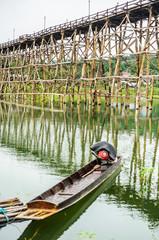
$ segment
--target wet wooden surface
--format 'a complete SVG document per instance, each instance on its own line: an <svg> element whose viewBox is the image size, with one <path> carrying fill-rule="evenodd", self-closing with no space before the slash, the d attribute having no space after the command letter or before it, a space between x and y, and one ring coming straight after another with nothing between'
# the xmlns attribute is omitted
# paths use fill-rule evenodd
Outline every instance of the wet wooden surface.
<svg viewBox="0 0 159 240"><path fill-rule="evenodd" d="M5 201L0 201L0 208L4 209L6 212L6 214L9 220L9 222L18 221L15 218L17 215L23 212L27 209L26 205L25 205L17 198L12 198L14 199L3 200ZM5 224L7 223L7 219L5 215L2 213L0 213L0 226L1 224Z"/></svg>

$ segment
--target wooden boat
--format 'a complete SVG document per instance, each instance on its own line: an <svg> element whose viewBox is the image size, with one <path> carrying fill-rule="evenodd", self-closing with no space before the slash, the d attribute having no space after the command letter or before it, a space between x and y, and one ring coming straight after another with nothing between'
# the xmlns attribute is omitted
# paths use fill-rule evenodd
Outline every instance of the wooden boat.
<svg viewBox="0 0 159 240"><path fill-rule="evenodd" d="M50 217L40 221L31 221L20 237L19 236L18 240L31 239L33 239L33 237L38 231L38 236L40 236L40 240L44 240L57 239L61 236L62 236L63 232L71 226L86 210L96 199L100 194L108 190L113 184L117 175L118 175L121 169L121 167L119 167L112 173L110 177L106 179L103 183L79 201L63 211L62 211L57 214L53 215ZM55 226L57 227L52 227Z"/></svg>
<svg viewBox="0 0 159 240"><path fill-rule="evenodd" d="M74 173L46 191L41 194L29 202L27 204L27 210L15 217L21 219L26 219L39 220L44 219L65 209L69 207L77 202L83 198L91 192L112 175L121 165L121 157L116 157L115 161L109 162L102 162L95 153L97 158L83 167L79 170Z"/></svg>

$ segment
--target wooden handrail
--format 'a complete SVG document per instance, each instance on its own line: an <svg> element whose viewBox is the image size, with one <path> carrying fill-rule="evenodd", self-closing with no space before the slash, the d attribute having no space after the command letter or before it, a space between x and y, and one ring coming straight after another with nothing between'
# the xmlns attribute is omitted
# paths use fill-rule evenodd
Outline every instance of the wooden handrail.
<svg viewBox="0 0 159 240"><path fill-rule="evenodd" d="M78 26L89 23L95 20L98 21L99 21L105 17L110 17L115 14L119 14L123 11L127 10L127 11L132 9L135 7L141 7L145 5L146 4L152 4L158 2L159 2L159 0L133 0L128 2L127 2L108 9L103 11L98 12L89 16L87 16L65 23L57 25L50 27L47 28L32 34L25 34L21 36L17 39L0 44L0 49L9 47L17 43L20 43L20 41L28 40L33 38L37 37L37 38L47 34L62 30L66 30L71 28L73 26Z"/></svg>

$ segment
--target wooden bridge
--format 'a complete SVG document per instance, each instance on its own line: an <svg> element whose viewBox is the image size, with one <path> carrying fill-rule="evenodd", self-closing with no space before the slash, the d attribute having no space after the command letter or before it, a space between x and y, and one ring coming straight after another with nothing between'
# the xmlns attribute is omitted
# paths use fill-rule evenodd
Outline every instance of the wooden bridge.
<svg viewBox="0 0 159 240"><path fill-rule="evenodd" d="M73 104L76 98L78 104L82 101L86 102L88 99L90 105L101 104L104 98L106 105L113 105L115 98L117 106L119 101L123 104L125 97L125 106L129 105L129 99L134 98L136 102L136 109L140 108L140 99L146 99L147 107L152 108L152 102L154 98L159 99L159 22L158 18L159 12L159 0L133 0L98 13L69 22L48 28L33 34L28 34L21 36L15 40L0 44L0 95L2 99L16 99L20 98L26 100L31 96L32 100L42 99L42 101L52 101L57 100L56 94L62 103L66 103L69 95L69 99Z"/></svg>

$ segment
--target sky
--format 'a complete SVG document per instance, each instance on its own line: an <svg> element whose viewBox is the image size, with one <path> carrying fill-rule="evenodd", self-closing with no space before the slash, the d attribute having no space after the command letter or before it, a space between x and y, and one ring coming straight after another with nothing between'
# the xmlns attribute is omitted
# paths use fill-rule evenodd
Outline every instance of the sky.
<svg viewBox="0 0 159 240"><path fill-rule="evenodd" d="M64 22L74 20L88 15L88 0L0 0L0 43L3 43L13 39L13 37L17 38L24 34L31 34L35 31L36 32L44 28L44 16L46 16L46 27L50 27L56 25L64 23ZM90 0L90 10L91 14L113 7L117 5L117 3L121 4L126 2L126 0Z"/></svg>

